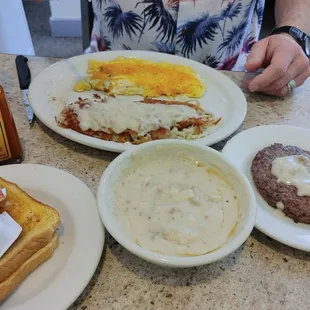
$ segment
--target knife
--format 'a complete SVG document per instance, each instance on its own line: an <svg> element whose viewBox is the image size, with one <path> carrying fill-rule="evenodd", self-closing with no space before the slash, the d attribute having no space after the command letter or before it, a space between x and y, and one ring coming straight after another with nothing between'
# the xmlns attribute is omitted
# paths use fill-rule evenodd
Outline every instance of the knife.
<svg viewBox="0 0 310 310"><path fill-rule="evenodd" d="M18 76L20 87L22 94L22 99L27 115L29 124L32 124L34 117L33 111L29 103L28 94L28 90L31 80L31 75L30 70L28 66L28 59L22 55L18 55L15 60Z"/></svg>

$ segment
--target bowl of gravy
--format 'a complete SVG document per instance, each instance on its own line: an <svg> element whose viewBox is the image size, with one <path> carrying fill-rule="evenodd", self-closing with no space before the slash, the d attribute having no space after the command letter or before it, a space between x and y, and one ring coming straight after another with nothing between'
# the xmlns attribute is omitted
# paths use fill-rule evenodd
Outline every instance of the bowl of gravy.
<svg viewBox="0 0 310 310"><path fill-rule="evenodd" d="M172 267L190 267L208 264L223 258L237 249L248 237L254 226L256 211L256 204L253 190L244 174L239 171L220 153L209 147L196 145L186 141L170 140L161 140L147 143L121 154L109 165L100 181L97 194L98 205L101 218L108 231L121 245L134 254L143 259L155 264Z"/></svg>

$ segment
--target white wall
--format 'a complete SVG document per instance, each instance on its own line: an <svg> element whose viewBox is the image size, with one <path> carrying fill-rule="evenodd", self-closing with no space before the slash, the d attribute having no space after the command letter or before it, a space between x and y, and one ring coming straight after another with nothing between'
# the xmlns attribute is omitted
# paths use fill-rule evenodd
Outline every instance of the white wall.
<svg viewBox="0 0 310 310"><path fill-rule="evenodd" d="M31 55L35 55L33 46L23 6L21 0L0 0L0 53L15 54Z"/></svg>
<svg viewBox="0 0 310 310"><path fill-rule="evenodd" d="M49 0L51 11L50 24L51 28L52 36L59 37L81 37L81 17L80 0Z"/></svg>
<svg viewBox="0 0 310 310"><path fill-rule="evenodd" d="M50 3L51 13L53 18L72 19L81 19L81 17L80 0L50 0L49 3Z"/></svg>

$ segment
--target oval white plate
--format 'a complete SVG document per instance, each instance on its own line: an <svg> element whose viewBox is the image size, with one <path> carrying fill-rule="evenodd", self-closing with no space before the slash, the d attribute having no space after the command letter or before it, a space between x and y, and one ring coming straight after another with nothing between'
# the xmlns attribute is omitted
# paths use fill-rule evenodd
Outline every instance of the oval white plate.
<svg viewBox="0 0 310 310"><path fill-rule="evenodd" d="M22 165L0 166L0 176L18 185L33 197L55 208L60 213L61 223L59 231L59 244L53 256L27 277L21 284L0 306L1 310L22 310L26 309L37 310L43 310L67 309L77 298L89 282L95 271L102 253L104 242L104 229L99 216L95 198L87 186L75 177L63 171L51 167L36 165Z"/></svg>
<svg viewBox="0 0 310 310"><path fill-rule="evenodd" d="M238 167L248 178L254 189L257 201L257 215L255 227L272 238L282 243L301 250L310 251L310 225L300 223L296 223L291 219L285 216L283 212L275 209L269 206L256 189L251 174L251 164L257 152L274 143L281 143L284 145L293 145L301 148L310 151L310 130L291 126L272 125L270 126L262 126L243 131L230 140L223 149L222 153Z"/></svg>
<svg viewBox="0 0 310 310"><path fill-rule="evenodd" d="M206 145L212 145L226 138L236 131L242 123L246 115L247 109L247 104L244 95L239 87L231 80L223 74L207 66L191 60L176 56L160 53L140 51L114 51L89 54L85 54L61 61L47 68L36 77L31 84L29 90L29 95L30 103L36 116L47 126L54 131L63 136L76 142L95 148L117 152L122 152L134 146L129 143L124 144L101 140L78 133L71 130L62 128L56 125L55 116L59 114L63 103L68 104L77 100L78 97L92 97L92 92L77 93L73 91L73 87L76 81L85 76L87 68L88 59L92 58L96 59L107 60L114 59L119 56L134 57L156 61L162 61L189 66L196 70L205 81L206 87L206 93L200 100L202 107L218 116L223 118L210 135L194 142Z"/></svg>

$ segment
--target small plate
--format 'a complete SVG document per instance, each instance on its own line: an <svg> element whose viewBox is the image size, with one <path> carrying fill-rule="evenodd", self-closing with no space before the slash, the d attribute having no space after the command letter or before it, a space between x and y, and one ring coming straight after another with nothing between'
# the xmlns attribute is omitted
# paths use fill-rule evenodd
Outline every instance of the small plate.
<svg viewBox="0 0 310 310"><path fill-rule="evenodd" d="M60 213L61 223L58 231L59 239L59 244L52 257L32 272L0 306L1 310L22 310L26 309L43 310L67 309L77 298L81 294L93 275L99 262L102 253L104 242L104 229L99 216L95 198L87 186L75 177L63 171L51 167L36 165L21 164L0 167L0 176L18 185L36 199L53 207Z"/></svg>
<svg viewBox="0 0 310 310"><path fill-rule="evenodd" d="M57 133L73 141L92 147L115 152L122 152L136 146L129 143L118 143L111 141L105 141L82 134L69 129L62 128L56 125L55 117L60 113L64 106L76 101L78 97L87 98L92 98L93 91L80 93L73 91L74 84L80 79L85 76L89 59L111 60L120 56L129 57L136 57L141 59L145 59L157 62L167 62L179 65L181 64L192 68L198 72L205 82L206 87L206 91L203 97L199 99L201 106L206 110L223 119L212 130L206 137L192 141L204 145L212 145L228 137L236 131L243 122L247 111L247 105L245 97L241 90L233 81L223 74L203 64L177 56L160 53L141 51L111 51L90 54L86 54L67 59L59 62L49 67L39 74L32 82L29 89L29 100L35 114L44 124ZM124 97L132 100L140 97Z"/></svg>
<svg viewBox="0 0 310 310"><path fill-rule="evenodd" d="M259 193L256 188L251 175L251 164L257 152L274 143L280 143L284 145L293 145L301 148L310 151L310 130L291 126L277 125L261 126L249 129L238 134L227 143L222 152L225 156L235 164L239 169L245 173L254 189L257 202L257 215L255 227L272 238L282 243L301 250L310 251L310 225L300 223L296 223L279 210L269 206Z"/></svg>

